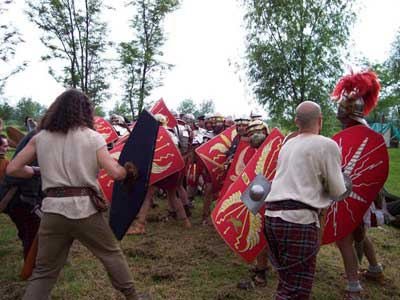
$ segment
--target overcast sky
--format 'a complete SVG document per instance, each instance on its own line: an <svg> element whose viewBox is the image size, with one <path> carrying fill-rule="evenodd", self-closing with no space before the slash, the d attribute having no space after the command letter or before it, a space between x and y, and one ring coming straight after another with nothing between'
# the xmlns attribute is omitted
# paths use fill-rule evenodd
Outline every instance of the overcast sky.
<svg viewBox="0 0 400 300"><path fill-rule="evenodd" d="M150 100L157 100L162 96L168 106L175 109L183 99L191 98L198 103L203 100L212 99L216 102L216 110L226 115L249 114L251 110L261 110L256 106L244 76L235 72L234 62L240 62L244 54L244 36L243 11L235 0L182 0L181 8L166 18L165 27L168 39L164 47L165 61L176 66L166 74L163 86L153 91ZM40 32L29 22L23 12L23 0L17 0L17 4L6 16L19 28L26 42L18 48L16 61L30 61L26 70L10 79L5 90L5 96L14 104L22 97L31 97L36 101L48 105L64 90L48 73L47 65L40 61L40 56L47 52L39 40ZM361 54L373 61L381 62L386 59L395 34L400 27L400 19L398 15L400 8L400 0L361 0L358 22L352 31L353 51L355 55ZM110 27L110 38L116 43L132 38L128 29L128 21L132 13L123 6L123 1L112 1L112 5L116 7L115 11L105 14ZM120 82L113 81L111 90L113 97L103 105L107 109L111 109L121 93Z"/></svg>

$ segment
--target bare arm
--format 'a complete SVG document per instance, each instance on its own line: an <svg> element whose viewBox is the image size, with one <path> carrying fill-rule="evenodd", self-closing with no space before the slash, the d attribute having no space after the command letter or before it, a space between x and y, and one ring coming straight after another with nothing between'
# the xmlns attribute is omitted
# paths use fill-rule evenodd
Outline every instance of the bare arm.
<svg viewBox="0 0 400 300"><path fill-rule="evenodd" d="M125 168L118 164L118 162L114 160L110 154L109 153L106 146L104 146L97 150L97 157L100 167L104 169L108 174L116 180L121 180L125 179L127 173L125 169Z"/></svg>
<svg viewBox="0 0 400 300"><path fill-rule="evenodd" d="M33 168L28 165L36 159L36 140L34 136L23 149L23 150L16 155L16 156L8 165L6 172L7 175L22 178L31 178L34 176L34 172Z"/></svg>

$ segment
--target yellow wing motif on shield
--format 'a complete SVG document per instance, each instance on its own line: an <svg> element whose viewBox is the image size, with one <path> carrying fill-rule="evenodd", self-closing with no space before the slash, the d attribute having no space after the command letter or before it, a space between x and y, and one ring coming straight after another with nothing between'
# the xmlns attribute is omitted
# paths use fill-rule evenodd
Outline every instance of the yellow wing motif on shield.
<svg viewBox="0 0 400 300"><path fill-rule="evenodd" d="M260 214L255 215L249 211L248 210L249 218L249 230L246 239L246 247L239 251L243 252L247 251L253 248L260 242L260 238L259 233L261 232L262 226L262 218Z"/></svg>
<svg viewBox="0 0 400 300"><path fill-rule="evenodd" d="M264 168L266 161L268 155L271 149L272 143L273 142L270 142L263 148L262 153L259 158L257 162L255 170L255 174L263 174Z"/></svg>
<svg viewBox="0 0 400 300"><path fill-rule="evenodd" d="M157 164L154 162L153 161L152 166L151 172L154 174L158 174L162 173L168 169L172 164L172 162L170 162L164 166L161 166Z"/></svg>
<svg viewBox="0 0 400 300"><path fill-rule="evenodd" d="M216 150L224 154L225 153L229 150L228 149L223 143L216 143L216 144L211 147L210 146L209 153L210 153L214 150Z"/></svg>
<svg viewBox="0 0 400 300"><path fill-rule="evenodd" d="M224 215L220 220L219 218L221 214L221 213L225 212L228 208L237 203L241 202L240 196L241 198L241 193L242 192L238 191L234 193L226 200L225 200L219 209L215 219L217 220L215 221L219 224L224 221L228 214Z"/></svg>

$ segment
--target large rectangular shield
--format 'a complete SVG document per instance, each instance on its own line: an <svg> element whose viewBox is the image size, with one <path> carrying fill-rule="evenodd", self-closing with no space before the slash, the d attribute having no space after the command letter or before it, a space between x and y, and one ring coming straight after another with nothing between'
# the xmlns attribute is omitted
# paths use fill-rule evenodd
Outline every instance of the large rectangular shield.
<svg viewBox="0 0 400 300"><path fill-rule="evenodd" d="M139 177L132 188L130 192L124 191L121 180L114 182L109 222L110 226L118 240L122 239L130 225L138 213L143 203L147 191L151 170L156 139L159 127L158 123L148 111L144 110L141 114L133 130L123 148L118 161L122 165L128 161L132 162L138 167L139 173Z"/></svg>
<svg viewBox="0 0 400 300"><path fill-rule="evenodd" d="M268 136L233 184L222 197L215 208L212 213L212 220L217 231L224 240L231 248L235 252L248 262L252 262L266 245L266 240L263 233L265 206L259 210L255 216L240 199L248 186L258 174L262 174L267 180L272 181L276 170L278 155L282 145L284 137L276 127Z"/></svg>
<svg viewBox="0 0 400 300"><path fill-rule="evenodd" d="M176 118L175 118L167 107L162 97L161 99L157 101L150 111L153 115L157 114L161 114L165 116L167 119L167 126L170 128L175 128L173 127L177 126L177 122Z"/></svg>
<svg viewBox="0 0 400 300"><path fill-rule="evenodd" d="M234 155L234 157L225 177L224 183L219 195L220 195L220 199L226 193L228 189L236 180L247 164L255 153L257 149L250 146L249 142L241 140L238 145L237 149Z"/></svg>
<svg viewBox="0 0 400 300"><path fill-rule="evenodd" d="M103 136L106 141L107 145L108 144L117 140L118 140L118 136L112 125L103 118L95 115L94 120L94 124L95 130Z"/></svg>
<svg viewBox="0 0 400 300"><path fill-rule="evenodd" d="M167 131L164 127L160 126L157 137L152 166L150 178L150 183L151 185L183 169L185 165L181 154L179 150L175 145L172 139Z"/></svg>
<svg viewBox="0 0 400 300"><path fill-rule="evenodd" d="M210 175L212 182L214 191L217 191L221 189L224 181L225 173L224 163L225 163L227 158L226 153L231 145L233 140L237 134L235 126L231 126L231 127L227 129L196 149L195 152L201 159Z"/></svg>

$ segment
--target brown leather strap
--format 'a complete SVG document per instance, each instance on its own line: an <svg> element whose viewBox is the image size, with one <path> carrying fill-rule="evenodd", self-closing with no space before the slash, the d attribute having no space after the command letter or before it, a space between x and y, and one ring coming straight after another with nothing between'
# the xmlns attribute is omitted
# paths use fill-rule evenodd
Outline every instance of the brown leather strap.
<svg viewBox="0 0 400 300"><path fill-rule="evenodd" d="M266 209L272 211L288 210L292 210L307 209L312 211L319 212L318 209L307 204L299 201L289 199L287 200L276 201L270 202L266 202Z"/></svg>
<svg viewBox="0 0 400 300"><path fill-rule="evenodd" d="M57 197L55 198L64 197L85 196L92 196L96 194L94 190L92 188L88 187L54 187L52 188L47 188L45 192L47 197Z"/></svg>

